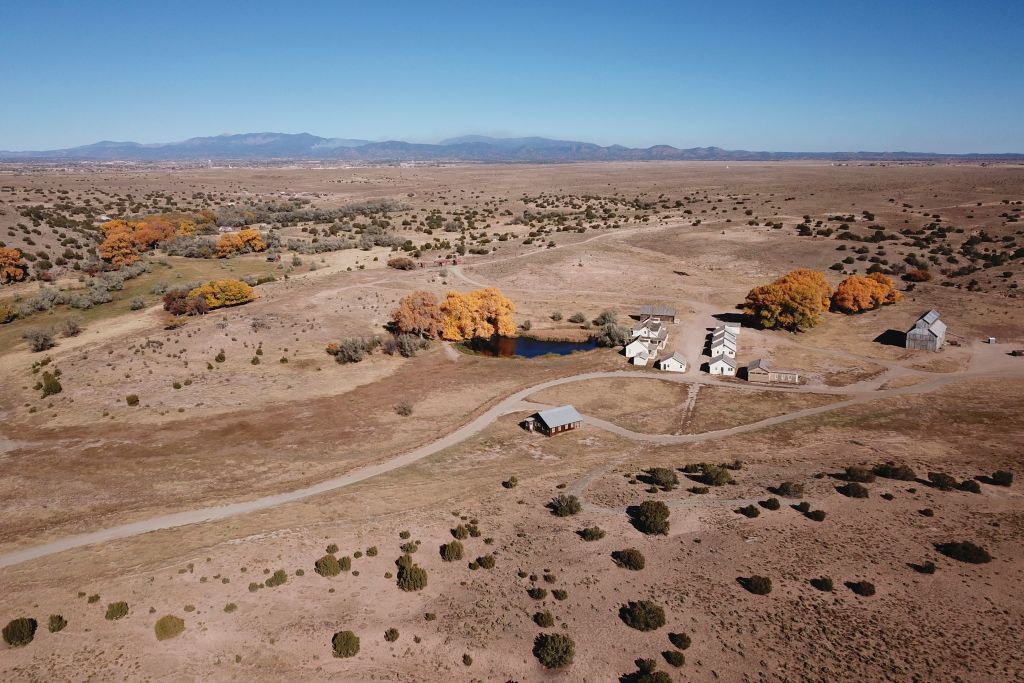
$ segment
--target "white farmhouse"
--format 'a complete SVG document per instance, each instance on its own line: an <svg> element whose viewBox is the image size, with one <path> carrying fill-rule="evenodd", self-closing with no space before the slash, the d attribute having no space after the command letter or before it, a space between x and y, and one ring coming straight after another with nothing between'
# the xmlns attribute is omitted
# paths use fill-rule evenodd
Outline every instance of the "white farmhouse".
<svg viewBox="0 0 1024 683"><path fill-rule="evenodd" d="M728 356L724 355L717 355L712 357L709 363L709 374L716 375L735 376L736 372L736 364L734 360Z"/></svg>
<svg viewBox="0 0 1024 683"><path fill-rule="evenodd" d="M723 336L717 340L713 340L710 349L712 357L724 355L734 359L736 356L736 342L733 337Z"/></svg>
<svg viewBox="0 0 1024 683"><path fill-rule="evenodd" d="M673 352L671 355L658 361L657 364L658 369L671 372L685 372L687 368L687 362L685 358L677 352Z"/></svg>

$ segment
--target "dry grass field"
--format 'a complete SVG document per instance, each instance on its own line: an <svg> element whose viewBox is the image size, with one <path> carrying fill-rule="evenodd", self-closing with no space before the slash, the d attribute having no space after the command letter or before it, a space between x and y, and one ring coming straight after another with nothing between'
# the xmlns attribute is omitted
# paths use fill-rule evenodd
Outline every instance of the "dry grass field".
<svg viewBox="0 0 1024 683"><path fill-rule="evenodd" d="M712 162L238 169L0 167L0 242L28 254L28 273L48 278L0 286L0 302L18 315L0 328L0 582L6 595L0 626L20 617L37 620L34 639L18 647L0 642L0 676L7 680L681 681L893 680L1023 681L1024 567L1024 360L1009 353L1024 346L1023 167L1008 165L733 163ZM381 335L399 298L415 290L445 293L495 286L515 304L519 330L542 339L587 339L602 311L615 311L622 323L643 304L670 305L679 311L665 350L685 354L692 367L678 376L628 365L619 349L601 348L563 356L489 357L437 340L409 357L375 350L357 363L334 362L327 344ZM760 386L704 373L704 336L722 320L737 319L746 292L798 267L821 270L832 284L873 267L895 274L904 300L860 315L825 313L821 324L803 333L743 328L736 359L742 368L757 357L802 374L799 387ZM181 244L143 253L139 274L88 275L105 218L203 211L262 230L280 261L256 254L214 259L173 253ZM257 281L255 301L202 315L173 317L162 308L164 291L227 276ZM936 354L907 350L890 341L933 306L941 311L952 343ZM541 405L569 403L585 417L582 428L547 439L518 425ZM568 636L574 644L572 663L546 670L533 651L540 634ZM669 525L654 534L639 515L644 501L663 502ZM336 657L331 637L346 630L360 638L357 655ZM103 282L110 299L81 309L66 302ZM160 640L156 621L167 614L184 620L183 632ZM975 543L988 562L963 561L953 542ZM898 278L915 264L927 265L933 279L912 284ZM33 331L51 334L53 347L34 352L24 337ZM652 602L644 631L625 605ZM630 569L617 552L631 548L643 555L643 569ZM60 392L41 397L43 372L59 378ZM405 254L424 266L399 271L386 263ZM902 480L877 466L889 461L913 470ZM1016 473L1010 487L991 478L998 469ZM427 578L395 563L406 553Z"/></svg>

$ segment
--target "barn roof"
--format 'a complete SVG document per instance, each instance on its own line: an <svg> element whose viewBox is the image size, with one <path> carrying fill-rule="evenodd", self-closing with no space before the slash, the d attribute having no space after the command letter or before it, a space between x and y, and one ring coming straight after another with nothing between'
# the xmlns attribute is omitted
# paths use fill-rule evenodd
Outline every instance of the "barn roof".
<svg viewBox="0 0 1024 683"><path fill-rule="evenodd" d="M537 417L544 422L547 427L551 429L582 421L582 417L572 405L566 405L558 407L544 410L537 413Z"/></svg>
<svg viewBox="0 0 1024 683"><path fill-rule="evenodd" d="M920 320L924 322L930 326L934 323L939 320L939 312L935 309L931 309L920 317Z"/></svg>
<svg viewBox="0 0 1024 683"><path fill-rule="evenodd" d="M678 352L674 352L668 356L659 361L663 363L670 360L675 360L679 362L684 365L688 364L687 363L686 358Z"/></svg>
<svg viewBox="0 0 1024 683"><path fill-rule="evenodd" d="M713 357L710 361L709 366L717 363L722 362L733 368L737 367L735 361L731 358L723 354Z"/></svg>
<svg viewBox="0 0 1024 683"><path fill-rule="evenodd" d="M769 369L767 361L761 358L758 358L747 365L748 370L754 370L758 369L768 371Z"/></svg>
<svg viewBox="0 0 1024 683"><path fill-rule="evenodd" d="M660 305L645 305L640 307L640 315L661 316L670 316L675 317L676 313L676 309L672 307Z"/></svg>

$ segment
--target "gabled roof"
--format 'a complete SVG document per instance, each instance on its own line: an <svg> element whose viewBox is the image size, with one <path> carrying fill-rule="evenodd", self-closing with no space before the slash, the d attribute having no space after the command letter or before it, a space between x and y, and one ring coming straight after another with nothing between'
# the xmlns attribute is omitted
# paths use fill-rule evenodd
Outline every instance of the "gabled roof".
<svg viewBox="0 0 1024 683"><path fill-rule="evenodd" d="M735 341L736 337L736 334L730 330L721 328L712 333L712 340L716 340L724 337Z"/></svg>
<svg viewBox="0 0 1024 683"><path fill-rule="evenodd" d="M929 325L929 326L939 319L939 312L935 309L931 309L920 317L919 319Z"/></svg>
<svg viewBox="0 0 1024 683"><path fill-rule="evenodd" d="M937 337L943 336L946 330L946 326L944 322L940 320L936 320L928 327L929 331L933 333Z"/></svg>
<svg viewBox="0 0 1024 683"><path fill-rule="evenodd" d="M640 307L640 315L659 316L670 316L674 317L676 314L676 309L672 307L660 305L645 305Z"/></svg>
<svg viewBox="0 0 1024 683"><path fill-rule="evenodd" d="M687 365L687 361L685 357L678 352L673 352L672 354L664 358L663 358L658 362L663 363L670 360L674 360L684 365Z"/></svg>
<svg viewBox="0 0 1024 683"><path fill-rule="evenodd" d="M723 346L727 347L734 351L736 350L736 341L734 338L726 337L722 337L717 339L713 339L711 346L712 349Z"/></svg>
<svg viewBox="0 0 1024 683"><path fill-rule="evenodd" d="M549 428L554 428L582 421L582 417L572 405L565 405L558 407L544 410L537 413L537 417Z"/></svg>
<svg viewBox="0 0 1024 683"><path fill-rule="evenodd" d="M761 369L759 370L770 371L766 360L760 358L751 362L747 365L748 370L754 370Z"/></svg>
<svg viewBox="0 0 1024 683"><path fill-rule="evenodd" d="M709 366L717 363L722 362L734 369L735 369L736 365L736 361L731 358L723 354L712 357L709 363Z"/></svg>

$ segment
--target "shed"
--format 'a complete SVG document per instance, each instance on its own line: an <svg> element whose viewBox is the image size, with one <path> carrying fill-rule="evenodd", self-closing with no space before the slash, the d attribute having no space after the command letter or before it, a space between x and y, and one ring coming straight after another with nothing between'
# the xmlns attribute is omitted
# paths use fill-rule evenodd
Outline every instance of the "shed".
<svg viewBox="0 0 1024 683"><path fill-rule="evenodd" d="M686 358L677 352L673 352L671 355L658 361L657 366L660 370L672 372L685 372L687 368L687 362Z"/></svg>
<svg viewBox="0 0 1024 683"><path fill-rule="evenodd" d="M542 410L527 418L523 424L524 428L531 432L536 431L549 436L566 431L577 429L582 424L582 417L572 405L565 405L559 407Z"/></svg>
<svg viewBox="0 0 1024 683"><path fill-rule="evenodd" d="M709 374L714 375L718 375L735 376L736 372L736 364L733 359L723 354L714 356L709 363Z"/></svg>
<svg viewBox="0 0 1024 683"><path fill-rule="evenodd" d="M757 383L782 383L799 384L800 380L800 376L798 372L786 370L775 370L770 368L764 359L758 359L747 365L747 381Z"/></svg>
<svg viewBox="0 0 1024 683"><path fill-rule="evenodd" d="M931 309L920 317L906 334L905 347L909 349L918 350L937 351L941 349L945 342L946 326L944 322L939 319L939 312L935 309Z"/></svg>
<svg viewBox="0 0 1024 683"><path fill-rule="evenodd" d="M675 323L676 319L676 310L674 307L659 305L645 305L640 307L639 316L641 319L650 318L661 321L671 323Z"/></svg>

